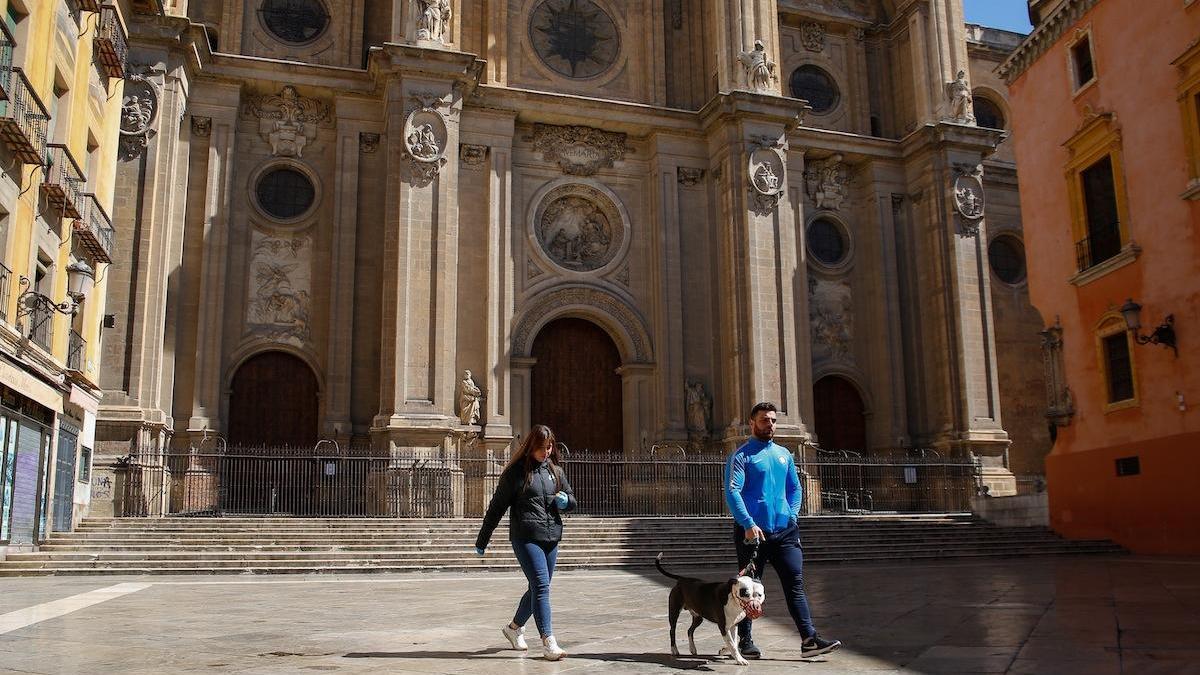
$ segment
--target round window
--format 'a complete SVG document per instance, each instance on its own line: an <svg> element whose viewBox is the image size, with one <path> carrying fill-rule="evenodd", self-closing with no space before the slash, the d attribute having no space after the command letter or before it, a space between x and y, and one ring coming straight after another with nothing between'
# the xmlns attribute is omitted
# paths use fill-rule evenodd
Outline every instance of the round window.
<svg viewBox="0 0 1200 675"><path fill-rule="evenodd" d="M793 71L790 80L791 97L806 100L816 114L829 112L837 106L840 96L838 89L834 80L826 71L814 65L804 65Z"/></svg>
<svg viewBox="0 0 1200 675"><path fill-rule="evenodd" d="M315 197L315 188L310 179L303 173L295 169L286 167L270 170L260 179L256 188L257 201L261 209L269 215L282 220L292 219L305 213L312 207Z"/></svg>
<svg viewBox="0 0 1200 675"><path fill-rule="evenodd" d="M988 250L989 263L995 275L1002 281L1008 284L1018 284L1025 280L1026 274L1026 264L1022 245L1015 237L1007 236L1001 236L994 239L990 244Z"/></svg>
<svg viewBox="0 0 1200 675"><path fill-rule="evenodd" d="M1005 129L1005 122L1003 114L996 104L984 97L977 95L973 97L973 112L978 126L996 129Z"/></svg>
<svg viewBox="0 0 1200 675"><path fill-rule="evenodd" d="M806 234L807 245L811 255L819 262L827 266L837 265L845 258L847 251L847 242L841 227L837 223L825 218L818 218L807 227Z"/></svg>
<svg viewBox="0 0 1200 675"><path fill-rule="evenodd" d="M581 79L594 77L606 71L616 62L621 47L617 27L610 15L592 0L543 0L530 13L529 38L539 58L555 72L568 78Z"/></svg>
<svg viewBox="0 0 1200 675"><path fill-rule="evenodd" d="M329 15L321 0L265 0L262 5L260 11L263 22L273 35L282 41L295 44L307 43L320 35L325 29L329 21Z"/></svg>

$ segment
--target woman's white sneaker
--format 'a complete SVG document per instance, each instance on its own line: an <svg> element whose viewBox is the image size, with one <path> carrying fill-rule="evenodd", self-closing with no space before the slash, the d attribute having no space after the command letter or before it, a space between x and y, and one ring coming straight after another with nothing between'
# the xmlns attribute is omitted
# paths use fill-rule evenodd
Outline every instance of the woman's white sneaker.
<svg viewBox="0 0 1200 675"><path fill-rule="evenodd" d="M507 625L502 628L503 635L508 639L514 650L519 650L523 651L528 650L528 646L524 636L524 627L514 629Z"/></svg>
<svg viewBox="0 0 1200 675"><path fill-rule="evenodd" d="M554 635L543 638L544 656L547 660L556 661L562 659L568 654L559 647Z"/></svg>

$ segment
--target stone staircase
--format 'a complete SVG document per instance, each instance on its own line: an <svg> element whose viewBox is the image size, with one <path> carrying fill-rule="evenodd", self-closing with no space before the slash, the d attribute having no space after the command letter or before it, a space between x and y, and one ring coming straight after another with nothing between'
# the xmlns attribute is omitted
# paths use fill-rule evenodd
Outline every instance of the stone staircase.
<svg viewBox="0 0 1200 675"><path fill-rule="evenodd" d="M0 576L131 574L248 574L404 572L423 571L514 571L518 569L507 540L507 522L500 523L485 557L479 558L472 550L480 519L413 519L225 517L221 518L85 519L74 533L54 533L38 552L9 554L0 564ZM803 517L801 526L806 562L822 563L979 558L1057 554L1120 553L1123 549L1108 541L1066 541L1044 527L1011 528L993 526L967 515ZM649 567L660 550L673 568L728 568L734 558L731 523L727 518L626 518L576 516L567 518L566 535L559 551L558 570Z"/></svg>

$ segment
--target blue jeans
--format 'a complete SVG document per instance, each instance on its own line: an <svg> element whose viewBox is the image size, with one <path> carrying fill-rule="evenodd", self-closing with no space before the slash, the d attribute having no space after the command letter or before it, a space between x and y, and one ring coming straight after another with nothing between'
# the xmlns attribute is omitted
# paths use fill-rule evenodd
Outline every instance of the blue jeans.
<svg viewBox="0 0 1200 675"><path fill-rule="evenodd" d="M816 633L803 584L803 558L797 523L793 521L784 530L765 534L766 540L760 544L755 562L756 568L755 576L761 578L767 562L771 564L779 577L787 605L794 622L803 638L814 637ZM739 569L743 569L750 560L754 548L745 542L744 528L735 525L735 534ZM752 620L746 619L738 624L739 640L751 639Z"/></svg>
<svg viewBox="0 0 1200 675"><path fill-rule="evenodd" d="M541 637L553 635L551 619L550 596L550 585L557 556L557 542L538 542L527 540L513 540L511 543L515 554L528 581L528 588L519 603L512 623L522 627L533 615Z"/></svg>

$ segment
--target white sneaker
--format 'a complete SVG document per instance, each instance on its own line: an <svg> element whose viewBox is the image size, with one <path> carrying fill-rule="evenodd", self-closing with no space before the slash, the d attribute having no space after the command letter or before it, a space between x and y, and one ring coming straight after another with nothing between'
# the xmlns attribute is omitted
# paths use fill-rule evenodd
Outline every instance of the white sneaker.
<svg viewBox="0 0 1200 675"><path fill-rule="evenodd" d="M528 650L528 646L524 637L524 627L520 627L516 629L511 628L508 624L502 628L502 633L510 642L514 650Z"/></svg>
<svg viewBox="0 0 1200 675"><path fill-rule="evenodd" d="M556 661L565 657L567 653L559 647L554 635L543 638L544 654L544 658L551 661Z"/></svg>

